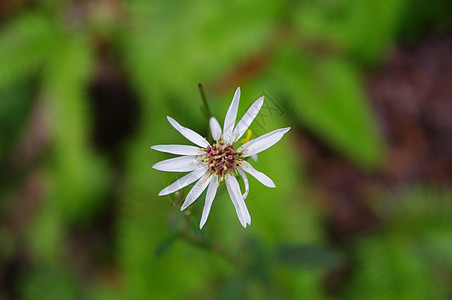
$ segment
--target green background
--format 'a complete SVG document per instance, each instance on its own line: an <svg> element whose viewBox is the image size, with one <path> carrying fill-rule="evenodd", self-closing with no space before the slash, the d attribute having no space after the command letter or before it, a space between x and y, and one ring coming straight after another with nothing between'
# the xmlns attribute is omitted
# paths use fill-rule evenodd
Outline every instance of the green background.
<svg viewBox="0 0 452 300"><path fill-rule="evenodd" d="M448 37L451 28L452 6L448 1L401 0L209 1L188 1L110 0L80 1L32 0L0 2L0 295L4 299L411 299L449 299L452 292L452 217L451 168L442 164L445 181L418 175L402 180L386 175L393 158L393 142L385 129L399 126L379 117L367 85L370 79L381 71L399 44L409 49L430 36ZM154 144L190 144L167 122L166 115L207 137L208 122L197 86L203 83L212 114L222 123L236 87L242 88L239 118L259 95L267 96L264 107L251 127L254 137L285 126L293 127L278 144L262 153L253 165L274 180L277 189L269 189L250 177L250 192L246 201L253 223L246 230L241 227L224 185L219 189L208 220L202 232L198 228L205 194L183 213L178 207L190 188L169 196L157 197L159 191L182 175L152 170L152 164L173 156L148 149ZM330 165L336 177L355 180L351 172L367 182L357 200L347 184L336 187L323 182L328 177L326 165ZM357 203L360 208L347 208L347 203ZM408 110L411 102L400 102ZM352 216L340 212L351 209ZM350 222L358 224L345 230Z"/></svg>

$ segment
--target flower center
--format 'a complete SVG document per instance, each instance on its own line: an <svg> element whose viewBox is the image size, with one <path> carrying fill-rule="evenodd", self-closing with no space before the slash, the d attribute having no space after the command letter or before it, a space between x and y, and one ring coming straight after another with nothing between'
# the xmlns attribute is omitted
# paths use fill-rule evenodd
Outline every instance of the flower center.
<svg viewBox="0 0 452 300"><path fill-rule="evenodd" d="M203 160L205 164L209 167L211 172L214 173L222 178L225 175L236 168L239 164L242 154L236 150L233 144L227 144L220 140L211 146L209 146L205 149L206 153L205 157Z"/></svg>

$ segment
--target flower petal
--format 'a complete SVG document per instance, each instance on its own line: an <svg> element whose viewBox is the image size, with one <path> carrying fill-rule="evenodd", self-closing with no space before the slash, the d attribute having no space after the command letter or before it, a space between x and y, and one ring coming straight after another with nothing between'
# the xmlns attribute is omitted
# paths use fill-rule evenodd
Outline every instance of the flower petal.
<svg viewBox="0 0 452 300"><path fill-rule="evenodd" d="M245 199L246 199L248 195L249 191L249 182L247 177L245 173L241 167L237 167L237 170L243 179L245 187L245 193L242 195L244 200Z"/></svg>
<svg viewBox="0 0 452 300"><path fill-rule="evenodd" d="M204 166L202 167L197 169L179 179L162 190L158 195L161 196L170 194L179 190L192 183L198 179L204 174L206 173L207 169L208 168Z"/></svg>
<svg viewBox="0 0 452 300"><path fill-rule="evenodd" d="M274 183L268 176L263 173L258 171L251 166L248 162L245 161L244 160L240 166L240 168L241 168L245 171L250 174L254 177L264 185L268 187L274 188L276 187Z"/></svg>
<svg viewBox="0 0 452 300"><path fill-rule="evenodd" d="M244 201L241 194L239 185L236 179L233 175L229 174L226 178L226 183L227 189L236 210L237 215L243 227L246 228L246 224L251 224L251 219L248 210Z"/></svg>
<svg viewBox="0 0 452 300"><path fill-rule="evenodd" d="M246 131L259 112L262 106L264 101L264 97L260 97L253 103L239 122L235 128L232 134L233 140L234 142L238 140Z"/></svg>
<svg viewBox="0 0 452 300"><path fill-rule="evenodd" d="M215 196L218 186L218 176L214 175L208 187L204 206L200 223L200 229L202 229L206 222Z"/></svg>
<svg viewBox="0 0 452 300"><path fill-rule="evenodd" d="M232 202L235 208L236 212L236 213L241 224L245 229L247 225L247 224L246 220L242 213L241 209L237 202L236 197L233 193L229 183L227 179L226 180L226 186Z"/></svg>
<svg viewBox="0 0 452 300"><path fill-rule="evenodd" d="M169 159L161 161L157 163L152 166L155 170L170 172L183 172L192 171L202 166L203 164L201 161L197 160L196 156L183 156Z"/></svg>
<svg viewBox="0 0 452 300"><path fill-rule="evenodd" d="M236 119L239 104L240 94L240 87L238 87L234 95L233 99L225 117L223 131L223 138L226 143L230 143L232 140L231 136L232 134Z"/></svg>
<svg viewBox="0 0 452 300"><path fill-rule="evenodd" d="M181 211L184 211L183 210L194 202L206 188L212 179L212 177L209 177L211 173L206 173L202 178L197 181L197 182L190 191L181 207Z"/></svg>
<svg viewBox="0 0 452 300"><path fill-rule="evenodd" d="M272 146L280 140L284 134L290 130L290 127L278 129L266 134L265 134L250 141L242 145L237 151L243 151L244 155L243 157L248 157L254 154L256 154L265 150Z"/></svg>
<svg viewBox="0 0 452 300"><path fill-rule="evenodd" d="M178 122L171 118L171 117L167 116L167 118L171 125L177 130L186 138L190 141L199 146L204 148L208 146L209 146L209 144L204 137L203 137L194 131L188 128L181 126Z"/></svg>
<svg viewBox="0 0 452 300"><path fill-rule="evenodd" d="M198 155L202 153L202 149L198 147L186 145L156 145L151 147L151 149L162 152L180 155Z"/></svg>
<svg viewBox="0 0 452 300"><path fill-rule="evenodd" d="M220 139L222 132L221 126L220 125L216 118L212 117L210 119L210 126L212 134L213 139L216 141L217 141Z"/></svg>

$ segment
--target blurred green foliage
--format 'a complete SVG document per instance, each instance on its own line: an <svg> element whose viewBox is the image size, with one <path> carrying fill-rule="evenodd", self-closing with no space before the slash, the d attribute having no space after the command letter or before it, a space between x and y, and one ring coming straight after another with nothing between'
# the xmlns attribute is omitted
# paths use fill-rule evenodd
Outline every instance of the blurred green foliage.
<svg viewBox="0 0 452 300"><path fill-rule="evenodd" d="M0 264L6 266L18 252L26 256L11 290L22 299L181 299L203 298L234 299L324 299L329 297L351 299L446 299L451 294L450 285L452 256L451 193L408 187L398 200L388 193L381 195L376 209L383 220L383 228L352 239L347 249L332 247L324 227L327 211L316 204L322 196L310 193L311 182L296 148L296 136L292 133L260 156L254 166L274 179L277 189L267 189L252 179L247 204L253 219L252 225L245 230L241 228L225 190L219 190L205 229L199 232L198 222L204 199L203 194L185 214L172 205L181 201L181 195L158 197L158 191L178 177L174 174L161 174L151 168L154 162L170 157L148 149L155 144L186 142L166 121L166 114L207 136L207 122L201 111L197 83L204 82L213 115L222 121L236 85L243 87L239 117L262 92L267 96L267 103L278 109L273 113L263 110L264 118L260 124L253 124L253 132L268 131L289 125L307 131L364 170L377 171L385 158L385 146L363 87L363 72L378 65L403 32L420 30L406 20L422 19L425 10L409 10L412 2L396 0L370 1L307 0L299 2L245 1L211 2L198 0L189 2L136 0L106 1L35 1L31 8L25 6L3 21L0 34L0 159L7 160L27 131L27 122L36 107L44 107L49 142L39 151L41 159L30 162L28 169L2 175L0 185L0 214L6 216L12 207L21 205L14 189L27 180L27 173L37 169L44 179L44 192L33 214L24 220L25 228L18 234L0 227L1 249ZM111 162L105 153L95 148L92 133L96 121L90 91L91 85L105 62L112 62L123 71L140 107L137 130L124 144L120 162ZM341 289L332 296L325 291L324 282L328 273L351 265L352 273L342 279ZM90 232L96 222L110 221L101 237ZM255 57L262 57L256 64L246 65ZM82 231L81 242L73 237ZM433 13L440 12L435 4Z"/></svg>
<svg viewBox="0 0 452 300"><path fill-rule="evenodd" d="M355 248L358 266L346 294L352 299L361 299L364 294L366 299L447 299L452 291L449 284L450 274L443 277L445 271L450 273L452 246L452 241L450 237L452 212L450 191L440 192L423 187L415 187L399 199L395 199L380 208L381 214L385 219L385 228L376 235L364 237L357 241Z"/></svg>

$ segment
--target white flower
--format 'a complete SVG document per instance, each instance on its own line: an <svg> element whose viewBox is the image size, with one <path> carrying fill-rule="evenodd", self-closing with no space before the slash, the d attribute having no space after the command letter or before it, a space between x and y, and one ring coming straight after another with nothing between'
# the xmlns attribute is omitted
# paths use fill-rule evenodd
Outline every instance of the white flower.
<svg viewBox="0 0 452 300"><path fill-rule="evenodd" d="M152 168L162 171L171 172L191 172L160 191L159 196L166 195L177 191L192 183L197 181L188 194L181 208L182 211L195 201L207 187L207 193L200 223L200 229L206 223L219 183L224 180L229 194L240 222L244 228L251 223L251 218L244 200L247 196L249 191L249 184L246 173L250 174L267 187L275 188L275 184L268 176L254 169L245 159L267 149L279 141L285 133L289 131L290 127L278 129L247 142L236 149L236 143L239 139L245 133L263 105L264 97L261 97L254 102L236 126L234 127L237 114L240 96L240 88L237 88L231 104L227 112L222 130L217 120L213 116L210 120L210 126L214 142L211 146L208 141L196 132L182 126L172 118L166 117L171 125L190 141L198 146L180 145L161 145L151 146L152 149L182 156L157 162ZM245 189L244 195L241 192L239 184L235 176L239 174L243 178Z"/></svg>

